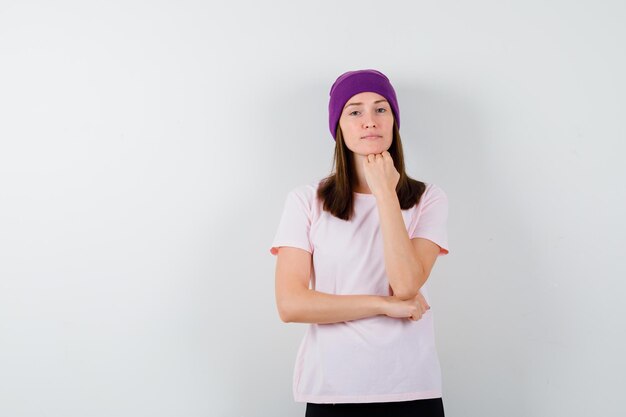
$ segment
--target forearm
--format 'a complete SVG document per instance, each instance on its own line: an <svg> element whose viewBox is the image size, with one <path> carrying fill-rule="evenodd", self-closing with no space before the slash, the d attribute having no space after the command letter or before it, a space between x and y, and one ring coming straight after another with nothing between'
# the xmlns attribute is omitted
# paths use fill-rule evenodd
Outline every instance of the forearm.
<svg viewBox="0 0 626 417"><path fill-rule="evenodd" d="M346 295L330 294L310 289L303 289L292 295L283 307L281 317L285 322L316 323L320 324L342 322L384 314L384 309L387 296L367 295Z"/></svg>
<svg viewBox="0 0 626 417"><path fill-rule="evenodd" d="M423 268L415 254L415 250L408 235L403 218L399 201L395 192L396 191L377 197L377 203L383 240L385 267L389 282L395 296L404 299L408 299L415 296L423 284Z"/></svg>

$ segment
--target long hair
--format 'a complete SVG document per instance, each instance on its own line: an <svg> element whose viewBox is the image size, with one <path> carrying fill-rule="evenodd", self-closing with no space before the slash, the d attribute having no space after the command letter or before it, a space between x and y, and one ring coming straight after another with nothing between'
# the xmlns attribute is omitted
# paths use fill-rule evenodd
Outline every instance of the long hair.
<svg viewBox="0 0 626 417"><path fill-rule="evenodd" d="M356 174L353 153L347 147L343 139L341 128L337 126L336 141L332 173L321 181L317 190L317 196L323 203L323 209L342 220L350 220L354 213L354 198L353 191L356 185ZM411 178L406 174L401 140L399 130L394 118L392 143L388 150L394 162L394 165L400 176L396 189L396 193L402 210L408 209L419 203L419 200L427 187L425 183Z"/></svg>

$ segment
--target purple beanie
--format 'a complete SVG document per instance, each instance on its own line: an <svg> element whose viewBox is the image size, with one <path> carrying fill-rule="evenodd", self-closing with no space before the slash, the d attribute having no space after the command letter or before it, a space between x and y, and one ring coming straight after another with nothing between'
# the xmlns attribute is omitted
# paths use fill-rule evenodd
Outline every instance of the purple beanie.
<svg viewBox="0 0 626 417"><path fill-rule="evenodd" d="M333 84L330 90L329 113L329 126L333 139L336 140L336 132L341 114L345 105L350 98L356 94L363 92L374 92L379 94L386 98L390 105L394 115L397 126L400 127L400 115L395 91L387 77L379 71L372 69L365 69L363 70L349 71L339 76Z"/></svg>

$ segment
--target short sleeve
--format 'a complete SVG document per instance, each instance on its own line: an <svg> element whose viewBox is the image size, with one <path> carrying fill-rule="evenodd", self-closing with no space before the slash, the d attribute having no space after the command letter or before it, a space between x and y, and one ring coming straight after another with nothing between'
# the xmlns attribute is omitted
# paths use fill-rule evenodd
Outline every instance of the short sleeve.
<svg viewBox="0 0 626 417"><path fill-rule="evenodd" d="M448 204L448 199L446 193L436 185L432 184L425 192L422 196L421 209L417 209L417 216L411 225L409 232L410 238L425 238L437 244L440 248L439 256L445 255L449 253L447 232Z"/></svg>
<svg viewBox="0 0 626 417"><path fill-rule="evenodd" d="M286 198L281 218L270 249L271 255L277 255L279 246L288 246L300 248L312 253L313 251L310 241L309 234L311 223L311 203L304 189L298 188L289 192Z"/></svg>

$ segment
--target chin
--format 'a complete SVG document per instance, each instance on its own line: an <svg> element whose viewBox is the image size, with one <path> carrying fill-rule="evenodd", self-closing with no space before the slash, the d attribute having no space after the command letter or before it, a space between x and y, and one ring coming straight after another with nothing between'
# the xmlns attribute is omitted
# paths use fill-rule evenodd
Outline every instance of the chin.
<svg viewBox="0 0 626 417"><path fill-rule="evenodd" d="M381 142L377 143L363 144L363 148L366 149L371 152L375 150L377 152L375 153L380 153L384 151L389 149L391 146L390 144L385 144Z"/></svg>
<svg viewBox="0 0 626 417"><path fill-rule="evenodd" d="M363 156L366 156L370 154L380 154L388 149L384 148L373 148L372 146L372 148L365 150L364 150L361 152L356 152Z"/></svg>
<svg viewBox="0 0 626 417"><path fill-rule="evenodd" d="M392 143L386 143L386 144L381 141L380 142L376 142L367 143L361 142L355 145L353 149L347 148L360 155L366 156L370 154L379 154L385 151L390 149Z"/></svg>

